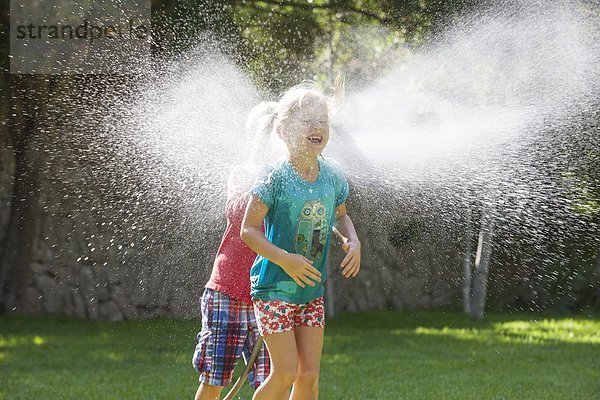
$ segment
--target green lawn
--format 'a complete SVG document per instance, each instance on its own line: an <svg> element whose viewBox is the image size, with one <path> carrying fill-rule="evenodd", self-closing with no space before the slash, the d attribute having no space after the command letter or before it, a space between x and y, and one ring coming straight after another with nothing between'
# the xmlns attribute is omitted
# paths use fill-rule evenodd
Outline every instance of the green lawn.
<svg viewBox="0 0 600 400"><path fill-rule="evenodd" d="M600 399L600 319L581 316L555 319L534 314L489 314L483 322L471 322L460 313L424 312L372 312L355 314L344 314L328 321L321 376L321 399ZM166 320L133 321L118 323L80 321L66 318L0 316L0 399L191 399L198 384L190 361L198 328L196 321ZM245 388L240 397L247 400L252 393Z"/></svg>

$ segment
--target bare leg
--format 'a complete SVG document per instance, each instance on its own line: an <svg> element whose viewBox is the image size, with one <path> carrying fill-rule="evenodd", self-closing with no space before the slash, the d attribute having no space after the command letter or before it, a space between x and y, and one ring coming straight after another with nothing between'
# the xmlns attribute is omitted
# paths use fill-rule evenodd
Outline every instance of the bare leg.
<svg viewBox="0 0 600 400"><path fill-rule="evenodd" d="M221 392L223 390L223 386L217 386L209 385L201 382L195 396L195 400L218 400Z"/></svg>
<svg viewBox="0 0 600 400"><path fill-rule="evenodd" d="M320 363L323 345L324 329L319 327L298 327L294 330L298 355L298 372L296 381L294 383L293 389L290 400L314 400L318 399L318 391L320 367Z"/></svg>
<svg viewBox="0 0 600 400"><path fill-rule="evenodd" d="M288 388L285 393L281 398L280 400L290 400L291 392L290 388Z"/></svg>
<svg viewBox="0 0 600 400"><path fill-rule="evenodd" d="M291 392L291 388L288 388L285 392L283 396L279 399L282 400L289 400L290 398ZM258 390L258 388L254 389L257 390Z"/></svg>
<svg viewBox="0 0 600 400"><path fill-rule="evenodd" d="M253 396L253 400L280 400L286 393L296 378L298 367L298 357L296 351L296 341L294 331L288 331L265 336L264 340L266 344L270 355L271 363L271 369L268 378L259 387Z"/></svg>

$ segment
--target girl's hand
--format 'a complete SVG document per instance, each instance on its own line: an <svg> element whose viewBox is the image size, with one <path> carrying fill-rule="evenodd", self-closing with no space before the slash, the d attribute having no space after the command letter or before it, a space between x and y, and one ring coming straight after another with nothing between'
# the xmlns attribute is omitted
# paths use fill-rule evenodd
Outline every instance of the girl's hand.
<svg viewBox="0 0 600 400"><path fill-rule="evenodd" d="M314 282L320 282L321 274L316 268L312 266L313 262L300 254L288 253L280 265L284 270L299 286L303 288L307 285L315 287L316 283Z"/></svg>
<svg viewBox="0 0 600 400"><path fill-rule="evenodd" d="M356 277L359 272L360 268L361 254L361 246L359 240L353 240L349 241L345 241L342 245L342 248L346 254L344 258L341 263L342 273L346 278L352 277Z"/></svg>

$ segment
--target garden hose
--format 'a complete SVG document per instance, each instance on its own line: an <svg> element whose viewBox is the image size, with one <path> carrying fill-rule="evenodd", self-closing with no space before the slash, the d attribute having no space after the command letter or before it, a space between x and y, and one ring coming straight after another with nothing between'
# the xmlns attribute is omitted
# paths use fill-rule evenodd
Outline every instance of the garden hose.
<svg viewBox="0 0 600 400"><path fill-rule="evenodd" d="M246 380L246 379L249 374L250 370L258 357L258 356L263 344L263 339L260 335L252 351L245 367L242 373L226 396L225 396L223 400L233 400L234 398L241 388Z"/></svg>

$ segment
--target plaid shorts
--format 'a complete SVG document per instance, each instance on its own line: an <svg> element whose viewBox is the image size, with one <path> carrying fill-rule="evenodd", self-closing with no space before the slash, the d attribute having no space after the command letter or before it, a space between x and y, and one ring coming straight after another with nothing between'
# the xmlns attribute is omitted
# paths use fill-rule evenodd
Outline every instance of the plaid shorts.
<svg viewBox="0 0 600 400"><path fill-rule="evenodd" d="M214 386L226 386L231 383L235 367L242 354L247 361L259 335L252 305L243 302L232 298L218 291L206 288L201 299L202 329L197 336L198 340L192 360L193 367L200 373L199 381ZM269 376L270 362L266 346L263 346L249 376L250 385L256 388Z"/></svg>
<svg viewBox="0 0 600 400"><path fill-rule="evenodd" d="M254 307L258 326L261 336L290 331L299 326L324 328L325 324L324 302L323 297L321 297L304 304L294 304L279 300L267 300L253 299Z"/></svg>

